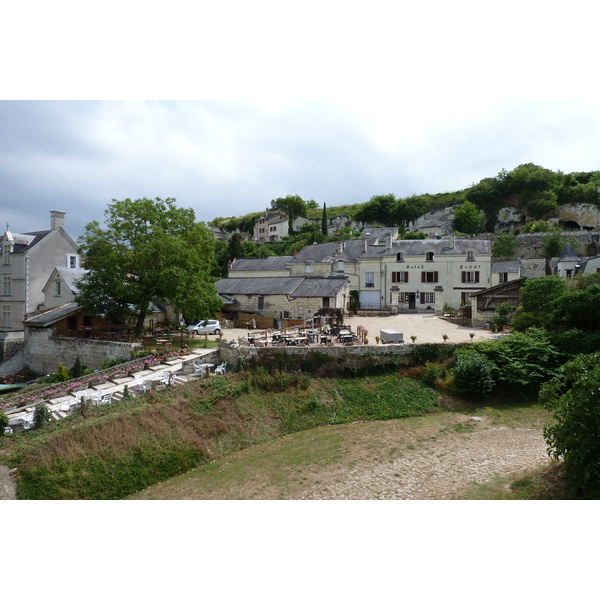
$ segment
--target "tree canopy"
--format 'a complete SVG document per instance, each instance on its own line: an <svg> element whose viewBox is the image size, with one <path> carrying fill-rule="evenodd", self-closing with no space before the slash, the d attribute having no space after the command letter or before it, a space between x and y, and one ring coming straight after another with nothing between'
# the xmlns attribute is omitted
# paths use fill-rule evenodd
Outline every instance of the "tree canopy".
<svg viewBox="0 0 600 600"><path fill-rule="evenodd" d="M483 232L483 222L484 218L480 213L476 205L466 199L455 211L455 216L453 224L454 230L458 231L465 234L475 234Z"/></svg>
<svg viewBox="0 0 600 600"><path fill-rule="evenodd" d="M104 229L96 220L87 224L85 234L78 240L80 251L84 257L83 265L88 271L79 282L80 293L76 299L80 305L98 314L105 314L114 322L122 322L127 315L136 315L136 334L140 335L152 301L169 302L174 309L190 319L211 317L221 304L210 276L214 252L214 239L210 231L201 223L196 223L193 209L177 208L175 199L141 199L112 200L105 212Z"/></svg>

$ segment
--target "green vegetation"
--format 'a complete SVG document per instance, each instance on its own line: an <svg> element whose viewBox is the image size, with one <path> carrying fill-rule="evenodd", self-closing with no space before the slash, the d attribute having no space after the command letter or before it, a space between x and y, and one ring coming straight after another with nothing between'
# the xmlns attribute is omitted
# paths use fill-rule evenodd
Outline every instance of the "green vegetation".
<svg viewBox="0 0 600 600"><path fill-rule="evenodd" d="M87 410L38 430L28 431L2 440L11 465L18 468L18 494L21 499L104 499L119 498L236 450L289 433L327 424L352 422L358 419L389 419L425 413L437 409L437 394L421 383L394 375L356 379L315 379L299 373L284 373L261 370L248 377L243 373L193 382L184 386L136 397L129 401Z"/></svg>
<svg viewBox="0 0 600 600"><path fill-rule="evenodd" d="M128 314L136 317L136 336L140 337L151 302L165 300L177 311L190 320L212 317L221 304L210 278L211 263L214 252L214 239L209 230L201 223L196 223L193 209L176 208L175 200L170 198L112 201L105 213L105 229L96 220L86 224L86 234L79 239L79 251L84 256L83 265L88 271L78 282L79 291L77 302L93 314L105 314L115 323L122 323Z"/></svg>
<svg viewBox="0 0 600 600"><path fill-rule="evenodd" d="M492 259L509 259L515 256L518 246L518 238L510 234L499 234L492 246Z"/></svg>
<svg viewBox="0 0 600 600"><path fill-rule="evenodd" d="M600 420L600 352L588 355L581 355L563 365L558 371L558 375L542 387L540 398L546 402L548 410L553 413L555 423L545 427L544 433L552 455L556 458L563 458L566 478L570 493L576 498L595 499L600 498L600 439L598 435Z"/></svg>

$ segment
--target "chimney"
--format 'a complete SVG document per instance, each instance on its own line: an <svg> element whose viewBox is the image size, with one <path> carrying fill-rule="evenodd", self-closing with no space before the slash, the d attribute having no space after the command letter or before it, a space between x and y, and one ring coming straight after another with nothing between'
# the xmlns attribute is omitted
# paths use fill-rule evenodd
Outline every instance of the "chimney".
<svg viewBox="0 0 600 600"><path fill-rule="evenodd" d="M391 249L393 245L392 242L392 232L389 232L388 235L387 244L387 248L390 249Z"/></svg>
<svg viewBox="0 0 600 600"><path fill-rule="evenodd" d="M451 230L449 233L449 248L454 248L455 246L455 234L454 230Z"/></svg>
<svg viewBox="0 0 600 600"><path fill-rule="evenodd" d="M60 228L64 229L65 211L60 211L54 210L50 211L51 217L51 229L54 230Z"/></svg>

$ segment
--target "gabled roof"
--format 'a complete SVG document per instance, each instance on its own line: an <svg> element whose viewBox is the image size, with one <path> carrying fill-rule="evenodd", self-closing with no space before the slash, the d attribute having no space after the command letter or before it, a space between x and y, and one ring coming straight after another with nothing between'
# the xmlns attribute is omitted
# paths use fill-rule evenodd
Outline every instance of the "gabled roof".
<svg viewBox="0 0 600 600"><path fill-rule="evenodd" d="M13 253L23 253L31 249L49 234L50 234L52 230L48 230L44 231L23 233L12 233L11 236L14 244L13 249ZM0 245L4 240L4 234L0 240Z"/></svg>
<svg viewBox="0 0 600 600"><path fill-rule="evenodd" d="M514 260L510 261L492 261L491 266L492 272L519 272L520 270L521 262L518 260Z"/></svg>
<svg viewBox="0 0 600 600"><path fill-rule="evenodd" d="M293 260L293 256L274 256L274 257L247 259L235 259L228 271L265 271L284 270L289 269L288 264Z"/></svg>
<svg viewBox="0 0 600 600"><path fill-rule="evenodd" d="M59 273L62 279L72 293L77 294L79 293L79 289L77 283L87 271L86 269L80 268L55 267L43 288L44 291L54 279L56 273Z"/></svg>
<svg viewBox="0 0 600 600"><path fill-rule="evenodd" d="M218 293L225 296L240 295L286 295L292 297L330 297L336 295L339 291L348 281L346 277L327 278L323 277L245 277L239 278L220 279L215 285Z"/></svg>

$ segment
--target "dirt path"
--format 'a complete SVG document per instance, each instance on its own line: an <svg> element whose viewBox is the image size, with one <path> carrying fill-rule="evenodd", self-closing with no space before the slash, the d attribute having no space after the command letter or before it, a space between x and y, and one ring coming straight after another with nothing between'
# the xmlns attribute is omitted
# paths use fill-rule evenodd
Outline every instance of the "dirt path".
<svg viewBox="0 0 600 600"><path fill-rule="evenodd" d="M11 476L9 468L3 465L0 465L0 500L16 500L16 483L15 479Z"/></svg>
<svg viewBox="0 0 600 600"><path fill-rule="evenodd" d="M497 476L511 475L542 466L549 462L544 439L540 429L518 429L502 426L488 426L478 423L477 430L466 433L453 432L420 443L403 451L402 456L385 460L364 461L358 466L342 471L330 473L328 478L321 474L318 480L324 484L298 494L296 499L351 499L356 500L391 499L459 499L473 483L485 483ZM463 425L467 428L472 424L466 420Z"/></svg>

